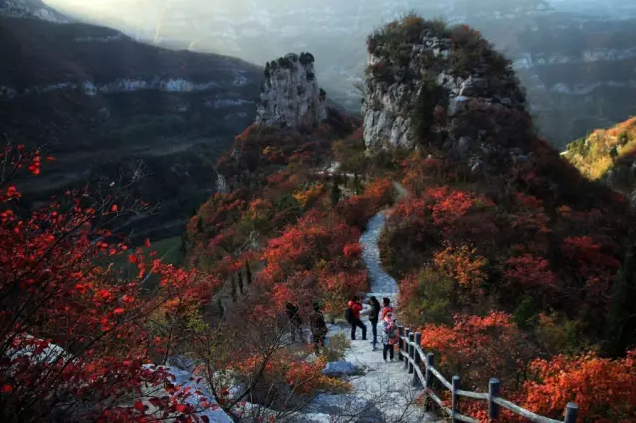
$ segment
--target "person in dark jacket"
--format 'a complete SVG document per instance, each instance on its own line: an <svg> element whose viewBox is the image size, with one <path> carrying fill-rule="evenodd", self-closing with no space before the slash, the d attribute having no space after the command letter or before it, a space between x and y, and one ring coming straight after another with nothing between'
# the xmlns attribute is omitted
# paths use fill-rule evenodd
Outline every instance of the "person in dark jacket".
<svg viewBox="0 0 636 423"><path fill-rule="evenodd" d="M362 340L367 340L366 335L366 331L367 329L360 319L360 314L363 308L359 298L357 296L348 302L349 314L350 318L348 320L351 325L351 340L356 340L356 330L359 326L362 330Z"/></svg>
<svg viewBox="0 0 636 423"><path fill-rule="evenodd" d="M309 319L312 338L314 345L314 350L317 355L320 354L320 347L324 348L326 336L328 332L328 329L325 321L324 316L320 309L320 305L315 301L313 304L313 312L309 315Z"/></svg>
<svg viewBox="0 0 636 423"><path fill-rule="evenodd" d="M379 319L379 315L382 308L379 302L375 296L371 296L368 301L369 306L370 304L369 316L369 320L371 325L373 337L371 343L373 346L373 351L377 350L376 349L377 341L377 327Z"/></svg>
<svg viewBox="0 0 636 423"><path fill-rule="evenodd" d="M286 312L289 319L291 330L290 328L291 336L291 341L294 342L296 341L296 334L297 332L301 342L303 342L302 324L302 320L300 316L298 307L288 302L286 305Z"/></svg>

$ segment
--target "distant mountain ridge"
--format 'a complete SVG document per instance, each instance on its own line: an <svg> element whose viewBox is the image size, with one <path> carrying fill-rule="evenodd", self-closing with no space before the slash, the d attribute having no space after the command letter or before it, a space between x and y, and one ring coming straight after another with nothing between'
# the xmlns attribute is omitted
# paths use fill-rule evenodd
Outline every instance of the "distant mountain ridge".
<svg viewBox="0 0 636 423"><path fill-rule="evenodd" d="M59 23L70 22L70 18L60 13L56 10L46 5L40 0L0 0L0 16L31 18L35 18Z"/></svg>
<svg viewBox="0 0 636 423"><path fill-rule="evenodd" d="M492 0L477 2L465 0L449 0L424 3L412 0L352 0L345 3L329 0L310 5L301 2L290 4L279 1L225 0L216 2L214 8L202 7L191 0L171 1L163 12L156 11L152 16L152 25L135 31L138 36L160 44L168 43L199 51L212 51L234 55L259 63L290 51L311 51L317 59L317 75L332 99L345 105L349 111L360 110L360 94L352 85L361 83L366 62L363 49L366 36L377 26L413 9L429 18L442 17L451 23L466 23L478 30L513 62L523 85L527 89L530 107L543 134L556 146L563 147L574 138L582 136L595 128L612 125L623 120L636 111L633 99L636 95L636 82L633 75L636 59L633 48L636 35L636 5L616 2L585 2L578 7L576 3L550 0L526 0L522 1Z"/></svg>
<svg viewBox="0 0 636 423"><path fill-rule="evenodd" d="M185 222L197 207L214 192L216 181L214 163L232 142L235 136L254 120L263 71L261 67L226 56L165 49L137 42L118 31L103 27L78 23L59 23L33 16L17 17L0 15L0 132L12 141L33 146L47 143L56 161L46 165L42 175L17 182L18 188L24 193L23 204L27 207L72 187L103 178L116 181L123 175L132 174L141 162L149 175L143 179L136 195L151 203L160 204L159 213L134 222L136 235L161 238L181 233Z"/></svg>

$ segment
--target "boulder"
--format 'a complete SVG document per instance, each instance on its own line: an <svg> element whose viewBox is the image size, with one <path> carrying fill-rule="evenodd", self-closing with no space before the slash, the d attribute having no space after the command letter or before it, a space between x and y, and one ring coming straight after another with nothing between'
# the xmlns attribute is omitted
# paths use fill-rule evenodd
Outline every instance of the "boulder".
<svg viewBox="0 0 636 423"><path fill-rule="evenodd" d="M322 373L327 376L334 377L339 377L352 375L356 374L359 370L357 366L350 362L346 361L338 361L336 362L329 362L325 368Z"/></svg>

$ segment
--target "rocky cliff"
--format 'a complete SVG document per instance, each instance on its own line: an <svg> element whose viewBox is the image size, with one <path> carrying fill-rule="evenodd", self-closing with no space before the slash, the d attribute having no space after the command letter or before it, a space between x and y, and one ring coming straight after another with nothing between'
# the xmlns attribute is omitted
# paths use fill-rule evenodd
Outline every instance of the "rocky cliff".
<svg viewBox="0 0 636 423"><path fill-rule="evenodd" d="M314 57L309 53L303 53L299 55L291 53L274 61L266 63L264 72L265 76L260 97L261 101L257 109L256 123L263 126L276 127L289 127L312 126L318 124L327 118L327 104L325 91L319 88L315 75L314 64Z"/></svg>
<svg viewBox="0 0 636 423"><path fill-rule="evenodd" d="M633 49L636 32L636 6L629 1L567 0L488 0L477 2L470 0L448 0L429 2L418 0L326 0L313 4L277 1L257 2L250 0L217 0L214 9L185 0L166 3L160 17L161 26L157 28L155 19L143 19L142 2L131 3L125 17L140 16L135 21L134 33L151 40L172 41L183 47L235 55L256 63L263 63L288 51L310 50L319 62L315 73L331 98L357 113L360 103L360 93L352 87L354 83L361 82L366 63L365 53L361 47L366 37L375 27L398 17L406 11L414 9L424 17L442 17L451 24L465 23L478 30L512 61L523 86L527 89L528 102L537 126L552 144L561 148L573 139L584 136L595 128L608 127L625 119L636 111L633 99L636 94L633 71L636 61ZM115 12L100 9L101 17Z"/></svg>
<svg viewBox="0 0 636 423"><path fill-rule="evenodd" d="M529 148L532 131L531 119L525 108L525 98L509 62L492 48L479 34L466 26L447 28L443 22L426 21L416 16L408 16L401 20L391 23L371 35L368 40L368 65L362 111L364 118L364 140L368 148L375 149L387 146L417 148L423 144L434 145L468 161L473 170L494 164L499 159L512 154L522 157L525 150Z"/></svg>
<svg viewBox="0 0 636 423"><path fill-rule="evenodd" d="M137 195L150 203L161 204L157 213L124 228L134 228L139 236L151 236L155 239L180 233L188 217L214 191L217 177L214 168L215 161L231 144L234 137L254 120L260 84L263 79L262 68L225 56L164 49L137 42L119 32L108 28L76 23L61 24L33 18L0 17L0 132L13 141L34 146L46 143L57 161L47 164L40 176L18 181L18 186L24 193L24 205L28 206L66 189L103 178L116 181L143 163L148 175L139 185Z"/></svg>

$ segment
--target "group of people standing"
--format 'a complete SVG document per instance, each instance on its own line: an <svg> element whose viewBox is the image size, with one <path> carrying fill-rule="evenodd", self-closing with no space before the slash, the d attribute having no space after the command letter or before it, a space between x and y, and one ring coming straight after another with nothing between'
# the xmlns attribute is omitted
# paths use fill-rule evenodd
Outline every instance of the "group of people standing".
<svg viewBox="0 0 636 423"><path fill-rule="evenodd" d="M394 310L389 298L384 297L382 306L374 295L368 298L367 302L370 307L369 314L369 320L371 325L373 338L371 342L373 351L376 351L378 334L377 331L379 322L381 321L380 327L382 328L381 338L383 346L383 358L386 363L388 357L393 362L395 346L399 340L399 335L397 325L393 313ZM351 340L356 340L357 327L362 329L362 340L367 340L366 334L367 330L366 326L362 321L360 317L363 307L359 297L354 297L349 301L345 316L351 327Z"/></svg>
<svg viewBox="0 0 636 423"><path fill-rule="evenodd" d="M383 346L383 359L393 361L395 346L399 340L398 328L393 314L394 310L389 298L383 298L382 306L374 295L366 300L370 308L368 316L371 325L373 338L371 342L373 351L377 351L378 325L382 329L381 340ZM309 323L314 351L319 354L321 348L324 348L328 328L318 302L313 302L312 311L309 315ZM351 340L355 341L357 328L362 329L362 340L367 340L367 328L361 319L363 305L359 297L354 297L349 301L345 314L345 318L351 326ZM295 343L297 335L301 342L305 342L302 329L302 320L297 306L287 302L286 311L290 325L291 341Z"/></svg>

